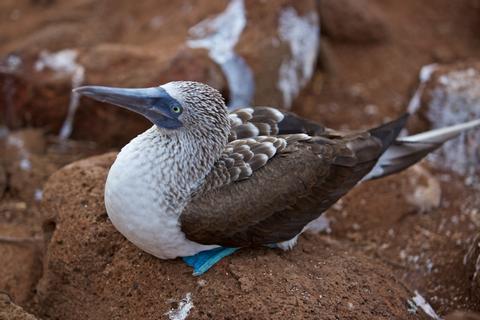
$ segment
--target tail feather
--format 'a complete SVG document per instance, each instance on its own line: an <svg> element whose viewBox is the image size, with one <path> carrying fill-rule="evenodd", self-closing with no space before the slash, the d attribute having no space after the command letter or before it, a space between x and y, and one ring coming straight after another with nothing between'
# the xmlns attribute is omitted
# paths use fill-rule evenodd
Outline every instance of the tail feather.
<svg viewBox="0 0 480 320"><path fill-rule="evenodd" d="M395 140L399 136L400 132L404 127L409 116L409 114L407 113L395 120L370 130L369 131L371 135L381 140L383 147L381 153L384 153Z"/></svg>
<svg viewBox="0 0 480 320"><path fill-rule="evenodd" d="M444 128L437 129L410 136L399 138L393 143L379 159L375 166L363 180L369 180L379 178L393 174L405 169L421 160L428 154L443 145L443 143L460 135L463 131L474 128L480 127L480 119Z"/></svg>

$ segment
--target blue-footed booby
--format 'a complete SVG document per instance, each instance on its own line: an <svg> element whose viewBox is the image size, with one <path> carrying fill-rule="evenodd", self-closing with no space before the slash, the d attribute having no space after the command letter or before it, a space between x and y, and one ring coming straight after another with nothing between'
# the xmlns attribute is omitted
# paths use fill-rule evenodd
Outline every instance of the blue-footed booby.
<svg viewBox="0 0 480 320"><path fill-rule="evenodd" d="M139 113L152 122L152 127L132 140L119 153L109 172L105 188L105 206L111 222L126 238L143 250L161 259L183 258L194 270L195 275L201 274L225 256L242 247L271 246L286 250L294 246L299 235L307 229L310 223L361 181L386 176L404 169L418 161L445 141L458 135L461 131L480 125L480 120L403 138L397 138L407 119L407 115L371 130L359 132L341 132L329 129L291 113L268 107L246 107L229 113L220 92L199 82L178 81L151 88L127 89L96 86L86 86L75 89L77 93Z"/></svg>

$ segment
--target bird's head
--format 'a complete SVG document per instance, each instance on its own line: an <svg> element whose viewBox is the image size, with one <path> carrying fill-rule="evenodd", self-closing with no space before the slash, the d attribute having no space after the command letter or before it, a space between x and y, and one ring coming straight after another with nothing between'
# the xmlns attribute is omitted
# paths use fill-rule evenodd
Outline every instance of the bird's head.
<svg viewBox="0 0 480 320"><path fill-rule="evenodd" d="M175 81L156 87L132 89L97 86L85 86L74 89L76 93L87 96L99 101L113 104L138 113L144 116L164 132L199 132L207 135L218 134L227 136L230 128L227 110L222 96L217 90L203 83L187 81Z"/></svg>

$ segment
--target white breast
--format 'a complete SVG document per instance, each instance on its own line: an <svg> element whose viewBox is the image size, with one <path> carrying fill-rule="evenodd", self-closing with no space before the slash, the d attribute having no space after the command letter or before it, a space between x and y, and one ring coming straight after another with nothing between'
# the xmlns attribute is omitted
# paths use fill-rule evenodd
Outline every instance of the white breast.
<svg viewBox="0 0 480 320"><path fill-rule="evenodd" d="M130 142L118 155L108 175L105 190L105 203L108 214L114 226L129 240L143 250L161 259L169 259L196 254L201 251L219 247L212 245L208 246L189 241L181 230L179 224L179 217L184 208L184 204L173 201L167 191L171 189L172 180L170 182L168 172L174 170L176 164L172 162L173 157L162 151L162 141L156 141L155 128L151 128ZM176 190L175 194L182 192L190 192L190 190Z"/></svg>

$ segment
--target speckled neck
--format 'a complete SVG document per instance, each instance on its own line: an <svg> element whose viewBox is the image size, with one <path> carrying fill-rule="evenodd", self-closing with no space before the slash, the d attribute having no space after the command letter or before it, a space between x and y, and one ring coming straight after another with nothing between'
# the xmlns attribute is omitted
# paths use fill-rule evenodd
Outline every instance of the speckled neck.
<svg viewBox="0 0 480 320"><path fill-rule="evenodd" d="M156 190L155 201L165 206L164 210L170 212L178 211L190 197L191 192L200 186L222 153L226 142L220 141L206 140L207 137L202 137L202 132L194 132L183 130L167 131L154 126L134 139L126 146L122 150L118 157L116 162L129 162L131 167L136 174L132 176L127 172L121 173L130 177L125 183L132 183L136 180L143 180L151 185L150 188Z"/></svg>

